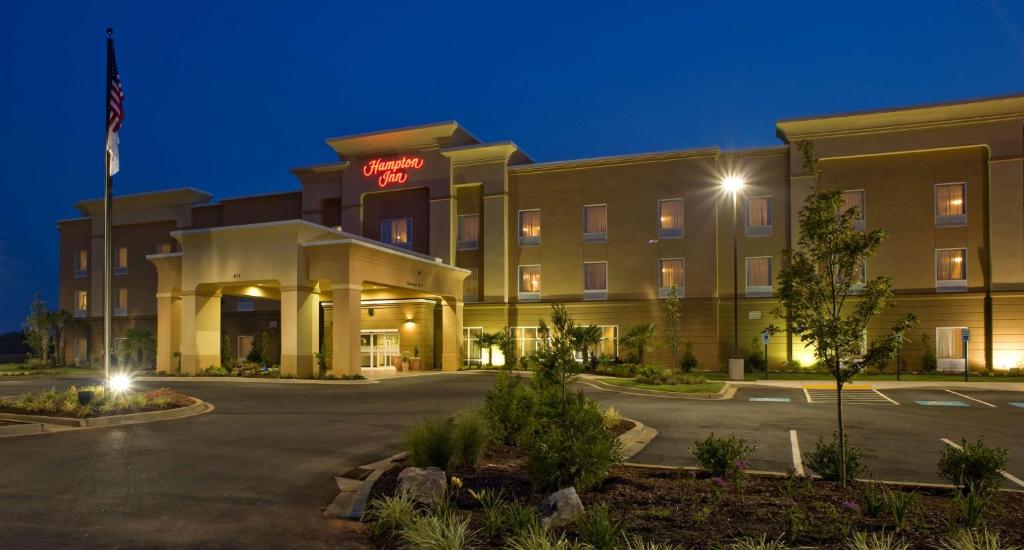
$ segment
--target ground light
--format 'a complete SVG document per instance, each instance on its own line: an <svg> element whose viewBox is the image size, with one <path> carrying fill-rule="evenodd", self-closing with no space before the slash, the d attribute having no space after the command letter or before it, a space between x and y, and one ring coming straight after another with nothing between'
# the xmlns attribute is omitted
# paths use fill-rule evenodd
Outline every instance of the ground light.
<svg viewBox="0 0 1024 550"><path fill-rule="evenodd" d="M131 385L131 378L129 374L122 373L112 375L109 381L109 388L116 393L122 393L128 391Z"/></svg>

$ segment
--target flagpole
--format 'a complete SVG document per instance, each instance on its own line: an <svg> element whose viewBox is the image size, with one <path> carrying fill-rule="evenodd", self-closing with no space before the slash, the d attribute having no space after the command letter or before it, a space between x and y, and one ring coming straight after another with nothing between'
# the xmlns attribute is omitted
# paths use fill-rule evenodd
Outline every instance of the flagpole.
<svg viewBox="0 0 1024 550"><path fill-rule="evenodd" d="M103 308L104 342L104 368L105 386L109 387L110 377L110 362L112 353L111 304L111 269L113 257L112 236L112 217L113 213L112 194L112 177L110 173L110 152L107 147L110 128L110 89L112 76L112 68L113 32L111 28L107 28L107 64L106 87L104 95L105 107L104 134L105 178L104 211L104 291Z"/></svg>

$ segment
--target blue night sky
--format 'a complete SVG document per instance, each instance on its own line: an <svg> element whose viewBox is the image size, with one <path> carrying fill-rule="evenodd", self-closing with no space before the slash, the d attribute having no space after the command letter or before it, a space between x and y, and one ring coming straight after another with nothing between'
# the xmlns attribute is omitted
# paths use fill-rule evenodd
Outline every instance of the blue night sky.
<svg viewBox="0 0 1024 550"><path fill-rule="evenodd" d="M102 195L104 28L115 28L119 67L126 95L117 194L193 185L222 197L298 189L287 168L334 160L325 137L453 119L484 140L513 140L538 161L717 145L727 149L777 144L773 124L778 119L1024 92L1024 3L1009 0L874 2L845 3L856 8L829 7L827 2L615 2L612 8L593 2L508 2L493 7L481 2L255 2L7 2L0 9L0 187L0 331L18 328L35 290L56 307L58 276L56 220L76 216L75 201Z"/></svg>

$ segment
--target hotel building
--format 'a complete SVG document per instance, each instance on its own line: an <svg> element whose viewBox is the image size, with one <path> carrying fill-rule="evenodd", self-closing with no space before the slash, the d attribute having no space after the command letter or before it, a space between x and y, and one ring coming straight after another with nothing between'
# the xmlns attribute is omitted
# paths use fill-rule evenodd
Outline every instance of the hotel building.
<svg viewBox="0 0 1024 550"><path fill-rule="evenodd" d="M538 320L549 316L551 303L564 303L579 323L600 325L604 336L598 353L620 355L618 336L634 324L661 322L660 303L674 285L682 297L682 341L691 342L703 369L721 369L733 350L733 238L738 238L739 348L747 351L767 324L786 325L771 313L777 304L775 278L798 235L798 210L813 185L797 143L813 141L820 161L822 187L841 190L846 203L861 207L863 229L885 228L889 238L865 267L866 276L891 275L896 293L896 306L878 318L867 332L884 331L896 317L914 311L920 320L901 356L916 369L926 345L936 352L940 370L963 370L962 328L970 329L970 368L1018 368L1024 360L1024 99L1023 95L881 111L778 121L779 146L735 151L708 148L536 163L513 142L483 142L454 121L326 140L338 160L291 170L301 187L294 191L213 201L210 193L187 187L115 198L114 213L113 327L118 338L130 327L149 327L158 337L157 369L195 372L219 363L224 335L233 358L243 357L265 331L284 374L307 376L315 369L315 353L325 349L335 375L393 366L403 352L420 356L424 367L450 369L481 360L478 334L513 326L521 355L536 346ZM102 199L77 203L83 217L60 221L60 305L85 321L70 342L78 362L99 362L102 342ZM768 344L771 369L793 360L809 365L813 356L797 339L780 332ZM731 202L718 185L724 174L744 175L735 226ZM667 354L658 348L649 354L651 362L667 362Z"/></svg>

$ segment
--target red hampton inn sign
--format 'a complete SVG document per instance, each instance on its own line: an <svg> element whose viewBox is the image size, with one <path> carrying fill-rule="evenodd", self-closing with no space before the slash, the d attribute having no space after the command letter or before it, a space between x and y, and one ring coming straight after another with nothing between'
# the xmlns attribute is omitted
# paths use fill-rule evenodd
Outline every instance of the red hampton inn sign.
<svg viewBox="0 0 1024 550"><path fill-rule="evenodd" d="M425 160L421 157L411 156L404 156L397 159L386 160L378 158L369 161L363 165L362 172L364 176L369 177L378 176L377 183L379 187L383 188L392 184L402 184L406 183L410 171L422 169Z"/></svg>

